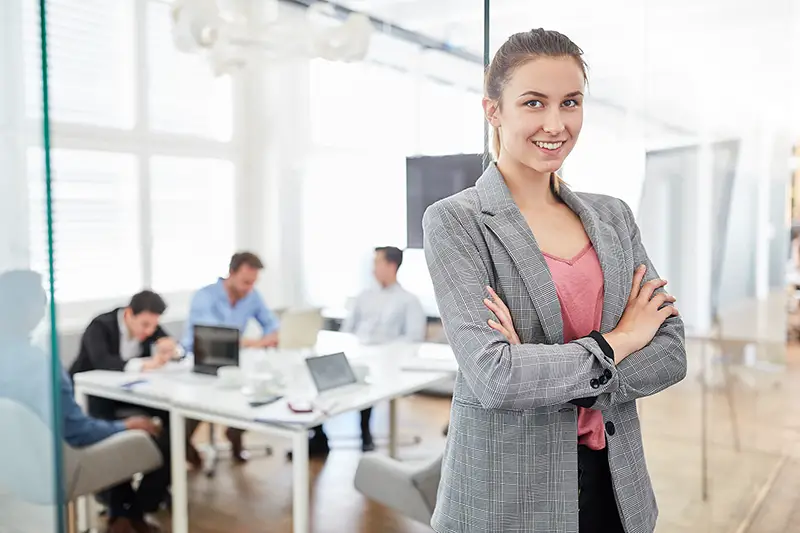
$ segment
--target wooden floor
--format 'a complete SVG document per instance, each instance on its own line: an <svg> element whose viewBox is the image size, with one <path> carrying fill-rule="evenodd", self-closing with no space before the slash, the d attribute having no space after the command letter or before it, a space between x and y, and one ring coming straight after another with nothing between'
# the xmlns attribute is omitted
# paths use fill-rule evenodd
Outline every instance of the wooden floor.
<svg viewBox="0 0 800 533"><path fill-rule="evenodd" d="M800 408L800 348L792 347L787 353L782 346L749 346L742 343L706 349L708 395L708 502L702 500L701 421L701 387L702 349L697 343L689 345L690 371L685 381L665 392L640 403L641 419L648 464L661 511L657 533L800 533ZM256 450L250 462L242 468L223 458L215 478L189 473L191 533L291 533L291 465L285 458L286 442L269 442L277 450L271 457L260 451L268 443L251 435L246 445ZM366 499L353 489L353 476L360 456L356 413L332 421L329 427L334 449L326 461L312 462L312 532L317 533L365 532L396 533L430 532L429 527L409 521ZM448 418L449 399L416 396L401 401L399 410L401 427L407 442L414 435L422 438L421 444L401 448L401 459L425 458L441 452L444 442L441 431ZM377 408L373 422L376 436L386 435L387 409ZM169 520L166 515L158 518L168 531Z"/></svg>

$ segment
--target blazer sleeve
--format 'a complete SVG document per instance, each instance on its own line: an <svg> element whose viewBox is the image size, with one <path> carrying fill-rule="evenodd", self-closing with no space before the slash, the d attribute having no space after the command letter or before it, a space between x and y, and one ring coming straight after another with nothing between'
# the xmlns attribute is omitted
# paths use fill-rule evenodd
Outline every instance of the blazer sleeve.
<svg viewBox="0 0 800 533"><path fill-rule="evenodd" d="M448 206L440 202L430 207L423 216L424 250L445 332L466 381L482 406L487 409L526 409L564 404L578 398L586 398L617 391L619 384L613 362L605 356L595 340L584 338L565 344L533 344L511 345L501 334L488 327L489 313L483 303L490 280L488 271L471 236ZM605 374L607 379L598 379Z"/></svg>
<svg viewBox="0 0 800 533"><path fill-rule="evenodd" d="M650 343L640 350L631 354L618 365L619 389L613 393L600 395L593 406L597 410L655 394L680 381L686 376L687 370L684 324L680 316L671 316L663 323ZM641 241L640 231L630 208L624 201L620 200L630 234L635 267L644 263L647 269L643 283L658 277L658 273L649 258ZM665 292L662 287L655 292Z"/></svg>
<svg viewBox="0 0 800 533"><path fill-rule="evenodd" d="M91 363L92 368L98 370L102 370L123 371L126 364L119 352L119 346L112 343L111 337L105 326L102 322L95 320L89 325L85 331L82 339L83 347Z"/></svg>

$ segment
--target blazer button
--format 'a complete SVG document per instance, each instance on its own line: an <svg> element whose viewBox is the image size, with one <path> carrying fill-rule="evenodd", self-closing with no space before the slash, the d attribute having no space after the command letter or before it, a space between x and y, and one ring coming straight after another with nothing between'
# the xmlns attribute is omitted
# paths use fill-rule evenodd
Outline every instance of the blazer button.
<svg viewBox="0 0 800 533"><path fill-rule="evenodd" d="M593 378L590 380L590 384L591 388L595 389L599 388L600 384L599 380L595 378Z"/></svg>
<svg viewBox="0 0 800 533"><path fill-rule="evenodd" d="M612 379L613 375L612 371L609 369L605 369L603 374L608 380Z"/></svg>
<svg viewBox="0 0 800 533"><path fill-rule="evenodd" d="M604 385L608 382L608 378L607 377L604 373L603 375L601 375L599 379L599 383L602 385Z"/></svg>
<svg viewBox="0 0 800 533"><path fill-rule="evenodd" d="M605 425L607 433L612 437L615 433L615 426L612 421L608 421Z"/></svg>

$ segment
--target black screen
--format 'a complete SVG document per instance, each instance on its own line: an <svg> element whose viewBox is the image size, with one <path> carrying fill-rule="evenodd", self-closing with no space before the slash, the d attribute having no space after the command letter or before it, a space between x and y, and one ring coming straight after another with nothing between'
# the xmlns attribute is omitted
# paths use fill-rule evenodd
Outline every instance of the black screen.
<svg viewBox="0 0 800 533"><path fill-rule="evenodd" d="M452 195L474 185L484 170L484 154L459 154L459 155L407 157L407 248L423 248L422 217L426 208L437 201Z"/></svg>
<svg viewBox="0 0 800 533"><path fill-rule="evenodd" d="M223 366L238 366L239 354L239 330L235 328L218 327L197 325L194 329L194 366L216 368Z"/></svg>

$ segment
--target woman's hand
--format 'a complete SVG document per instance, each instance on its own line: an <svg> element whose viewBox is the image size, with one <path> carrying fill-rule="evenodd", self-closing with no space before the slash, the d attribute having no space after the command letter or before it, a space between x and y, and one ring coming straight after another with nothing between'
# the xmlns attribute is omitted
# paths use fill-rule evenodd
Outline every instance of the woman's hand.
<svg viewBox="0 0 800 533"><path fill-rule="evenodd" d="M663 305L677 301L674 297L664 292L653 295L654 291L666 285L668 281L661 279L654 279L642 285L642 281L646 271L645 265L641 265L634 273L631 292L626 308L616 328L604 336L614 351L616 364L618 364L629 355L647 346L652 340L660 327L667 318L679 315L678 310L672 305Z"/></svg>
<svg viewBox="0 0 800 533"><path fill-rule="evenodd" d="M497 317L500 322L490 319L488 321L488 326L504 335L510 344L521 344L519 337L516 332L513 323L510 311L502 300L491 287L487 287L488 292L490 293L491 299L487 298L484 299L485 306Z"/></svg>

